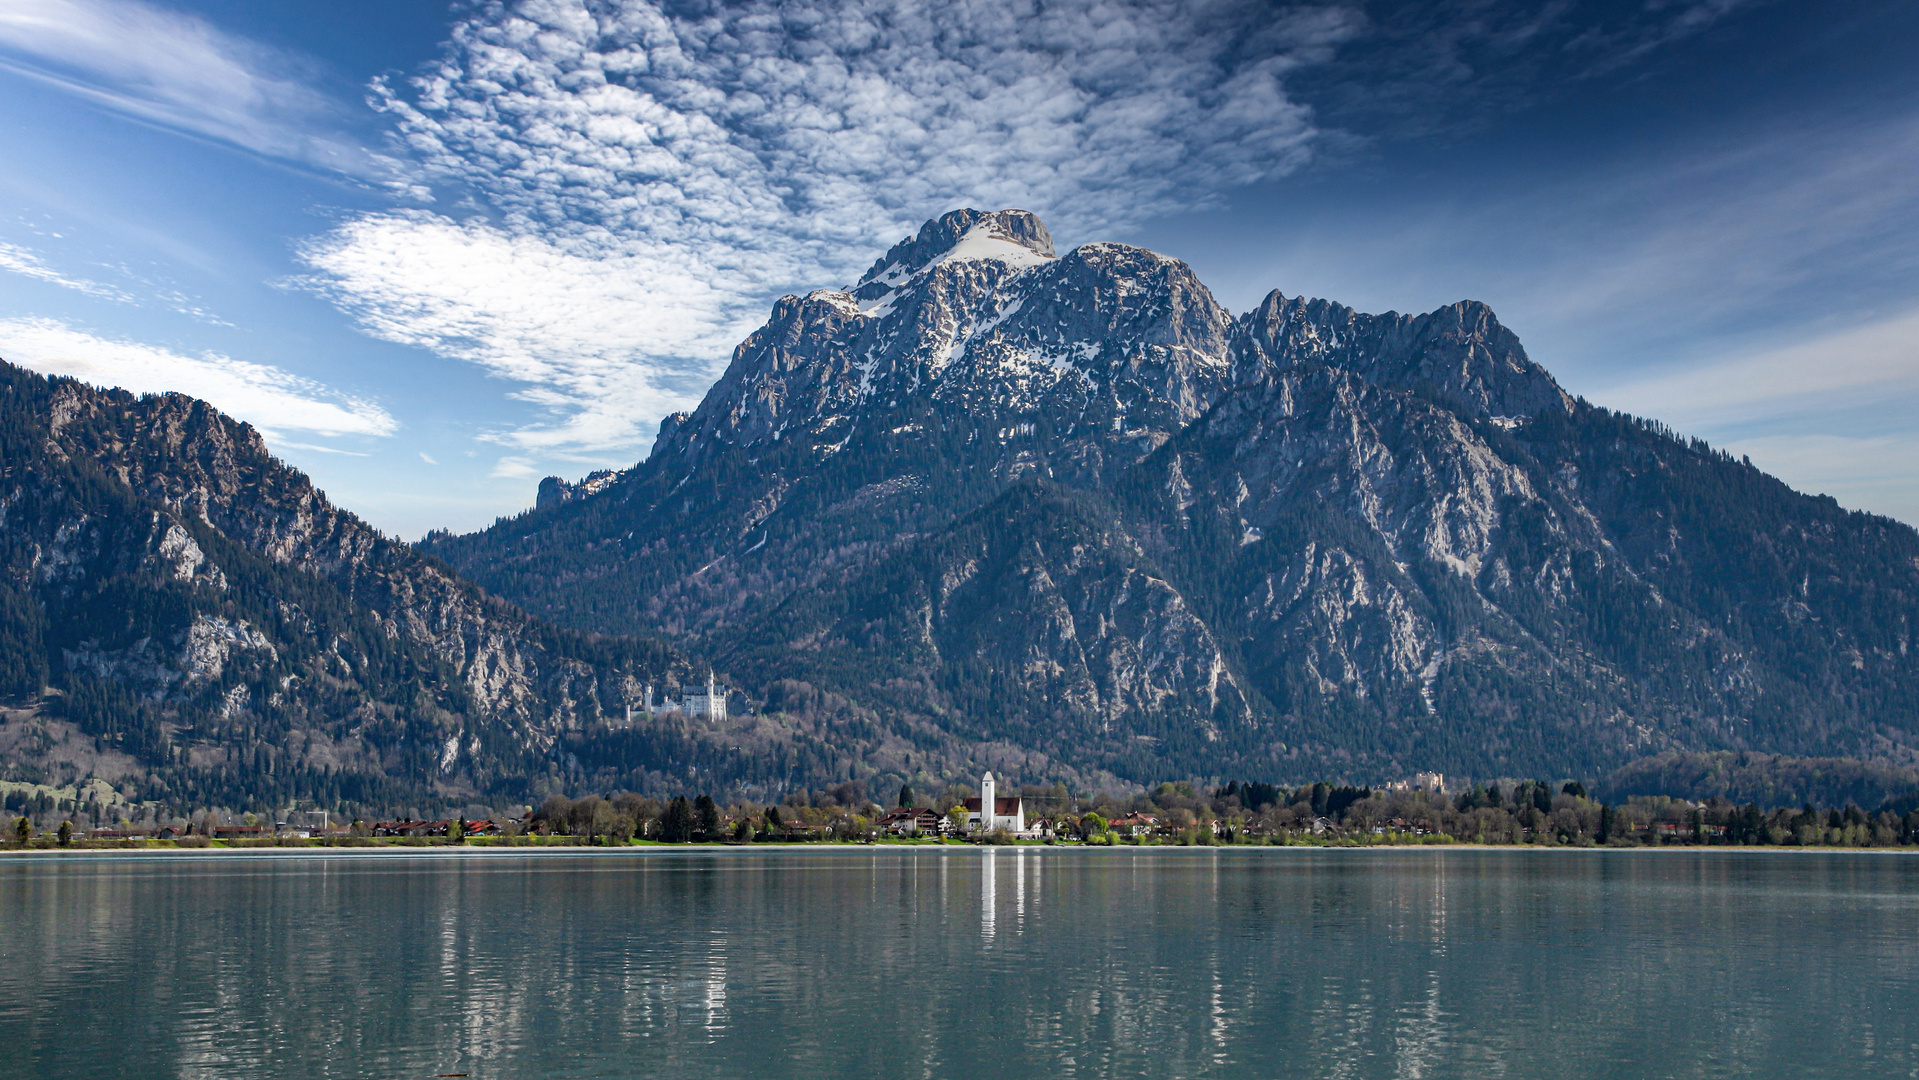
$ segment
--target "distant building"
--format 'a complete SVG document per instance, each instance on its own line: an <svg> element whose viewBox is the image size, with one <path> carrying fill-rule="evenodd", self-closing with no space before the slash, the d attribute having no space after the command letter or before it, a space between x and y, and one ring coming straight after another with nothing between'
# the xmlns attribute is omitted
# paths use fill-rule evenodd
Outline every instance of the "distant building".
<svg viewBox="0 0 1919 1080"><path fill-rule="evenodd" d="M724 720L727 715L726 694L717 689L713 674L709 671L708 678L704 693L700 692L697 688L683 693L681 710L690 716L707 718L716 721Z"/></svg>
<svg viewBox="0 0 1919 1080"><path fill-rule="evenodd" d="M1392 781L1385 786L1385 790L1400 792L1428 792L1442 795L1446 789L1446 779L1444 774L1435 772L1418 772L1409 780Z"/></svg>
<svg viewBox="0 0 1919 1080"><path fill-rule="evenodd" d="M881 831L900 836L917 835L939 835L945 831L945 819L935 811L927 808L902 808L890 811L878 820L877 826Z"/></svg>
<svg viewBox="0 0 1919 1080"><path fill-rule="evenodd" d="M638 709L630 701L625 707L625 727L632 727L637 714L653 715L657 712L679 711L689 716L718 721L727 718L726 692L717 687L714 675L710 671L704 690L697 687L683 690L681 699L677 704L669 699L656 706L653 685L645 686L643 702Z"/></svg>
<svg viewBox="0 0 1919 1080"><path fill-rule="evenodd" d="M1009 797L997 797L995 778L989 771L981 778L981 796L964 800L969 830L992 832L1001 829L1017 834L1026 832L1023 797L1017 794Z"/></svg>

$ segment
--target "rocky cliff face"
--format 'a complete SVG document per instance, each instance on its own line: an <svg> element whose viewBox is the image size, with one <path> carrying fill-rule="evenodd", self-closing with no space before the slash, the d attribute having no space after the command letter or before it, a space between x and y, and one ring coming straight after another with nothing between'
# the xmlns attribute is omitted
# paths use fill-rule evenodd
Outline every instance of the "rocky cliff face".
<svg viewBox="0 0 1919 1080"><path fill-rule="evenodd" d="M1235 324L1235 383L1257 382L1292 366L1311 365L1344 369L1375 385L1413 392L1468 417L1499 417L1509 420L1570 409L1573 403L1545 370L1529 359L1515 334L1500 324L1486 305L1467 300L1421 316L1364 314L1330 301L1283 296L1276 290Z"/></svg>
<svg viewBox="0 0 1919 1080"><path fill-rule="evenodd" d="M767 324L739 346L726 373L691 416L670 418L646 463L614 477L592 498L565 506L556 480L552 515L509 522L488 536L482 561L472 540L436 539L429 549L482 576L497 592L531 598L554 619L582 628L704 633L757 618L790 596L992 500L1010 483L1031 478L1099 489L1198 417L1229 384L1231 320L1184 264L1141 249L1095 244L1058 257L1042 224L1026 213L958 211L930 224L887 254L854 287L779 300Z"/></svg>
<svg viewBox="0 0 1919 1080"><path fill-rule="evenodd" d="M574 627L676 634L749 682L794 681L836 692L916 737L1032 755L1026 769L1373 780L1421 769L1484 774L1593 774L1647 750L1723 748L1901 757L1919 747L1919 672L1908 644L1919 601L1919 537L1906 527L1796 494L1742 462L1569 398L1485 306L1465 301L1421 316L1377 315L1278 294L1233 320L1182 263L1133 247L1095 243L1060 256L1042 225L1024 213L956 211L895 246L853 287L782 299L699 409L667 426L647 463L600 481L600 491L431 548L496 590Z"/></svg>

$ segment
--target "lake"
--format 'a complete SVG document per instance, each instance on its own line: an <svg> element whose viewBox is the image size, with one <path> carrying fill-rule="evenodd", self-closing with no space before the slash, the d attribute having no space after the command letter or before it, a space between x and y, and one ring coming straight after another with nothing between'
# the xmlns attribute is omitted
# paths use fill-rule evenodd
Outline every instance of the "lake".
<svg viewBox="0 0 1919 1080"><path fill-rule="evenodd" d="M1832 853L1190 849L825 848L576 852L161 854L0 858L0 1077L765 1077L905 1078L1171 1077L1914 1077L1919 1064L1919 856Z"/></svg>

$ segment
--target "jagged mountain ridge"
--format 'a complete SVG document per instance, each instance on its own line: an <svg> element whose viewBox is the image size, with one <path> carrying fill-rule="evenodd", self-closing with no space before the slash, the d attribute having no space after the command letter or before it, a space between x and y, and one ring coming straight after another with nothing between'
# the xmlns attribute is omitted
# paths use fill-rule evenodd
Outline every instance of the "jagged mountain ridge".
<svg viewBox="0 0 1919 1080"><path fill-rule="evenodd" d="M1595 773L1641 753L1686 748L1910 756L1916 743L1911 624L1919 613L1919 538L1907 527L1797 494L1745 464L1570 398L1484 305L1466 301L1423 316L1375 315L1278 294L1234 320L1178 261L1125 245L1091 244L1059 256L1043 226L1023 212L956 211L895 247L851 288L782 299L694 414L670 419L646 463L594 481L597 491L430 548L493 589L574 627L676 633L746 681L800 678L869 705L889 722L1029 748L1039 763L1135 776L1225 774L1372 779L1425 767L1466 773Z"/></svg>
<svg viewBox="0 0 1919 1080"><path fill-rule="evenodd" d="M801 731L744 721L725 730L624 729L625 709L645 684L680 682L691 673L686 657L655 641L600 638L546 626L332 504L305 477L271 457L257 431L177 393L139 398L0 364L0 695L15 704L8 739L7 779L47 780L92 771L134 795L176 805L284 805L292 798L382 808L478 797L517 799L560 788L683 785L697 777L737 788L785 787L795 773L843 769L847 754L875 754L857 735L862 716Z"/></svg>
<svg viewBox="0 0 1919 1080"><path fill-rule="evenodd" d="M743 341L726 373L694 414L667 418L647 463L601 482L601 491L534 529L502 528L517 549L486 571L496 592L534 597L558 621L584 628L656 627L675 634L733 624L912 532L946 525L958 511L983 505L1012 480L1033 475L1098 488L1196 418L1229 383L1228 316L1183 263L1121 245L1091 245L1057 258L1042 225L1025 213L958 211L902 243L852 288L779 300L767 325ZM464 565L467 540L436 538L430 548ZM920 256L945 242L965 258ZM1033 236L1031 248L1003 237Z"/></svg>

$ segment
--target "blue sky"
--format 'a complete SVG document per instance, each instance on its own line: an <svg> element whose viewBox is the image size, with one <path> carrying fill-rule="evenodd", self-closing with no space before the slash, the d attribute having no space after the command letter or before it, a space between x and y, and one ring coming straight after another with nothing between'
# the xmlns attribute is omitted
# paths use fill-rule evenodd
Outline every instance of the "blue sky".
<svg viewBox="0 0 1919 1080"><path fill-rule="evenodd" d="M1185 258L1234 312L1273 289L1410 312L1468 297L1487 301L1570 390L1699 435L1848 506L1919 520L1919 6L1703 0L1278 4L1062 2L656 4L631 0L464 3L346 0L311 5L149 0L0 0L0 357L105 383L197 393L262 428L276 452L379 527L410 538L439 526L465 531L530 504L539 476L629 465L643 457L660 415L693 405L777 295L849 283L887 245L947 208L1019 206L1039 212L1062 245L1117 238Z"/></svg>

